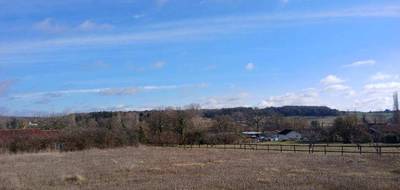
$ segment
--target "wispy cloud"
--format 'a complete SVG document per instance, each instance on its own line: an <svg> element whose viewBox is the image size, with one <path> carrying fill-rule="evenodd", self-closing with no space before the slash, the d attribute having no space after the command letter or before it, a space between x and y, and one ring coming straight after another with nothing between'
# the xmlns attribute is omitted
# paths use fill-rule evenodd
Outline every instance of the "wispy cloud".
<svg viewBox="0 0 400 190"><path fill-rule="evenodd" d="M289 12L278 14L262 14L238 16L228 16L208 18L182 20L174 22L163 23L143 26L144 32L135 32L119 33L104 35L80 36L39 41L31 41L0 44L0 53L16 53L21 51L34 50L38 51L80 46L78 47L85 47L105 45L114 45L161 41L167 41L186 40L209 34L218 34L230 32L251 27L264 27L273 25L275 22L279 24L302 20L328 20L336 18L377 18L400 17L400 6L386 6L384 7L366 7L341 10L318 12L312 12L301 13ZM52 20L45 20L41 27L44 29L52 24ZM90 22L86 22L86 27L91 28L94 24ZM59 28L56 25L55 29ZM363 64L362 62L357 64Z"/></svg>
<svg viewBox="0 0 400 190"><path fill-rule="evenodd" d="M245 69L248 71L250 71L254 70L255 66L255 64L253 63L248 63L245 65Z"/></svg>
<svg viewBox="0 0 400 190"><path fill-rule="evenodd" d="M9 109L5 107L0 106L0 115L7 115L9 111Z"/></svg>
<svg viewBox="0 0 400 190"><path fill-rule="evenodd" d="M399 91L400 89L400 82L385 82L381 83L373 83L365 85L364 88L365 90L373 92L379 91L382 92L390 92Z"/></svg>
<svg viewBox="0 0 400 190"><path fill-rule="evenodd" d="M372 76L371 75L371 80L374 81L380 81L391 80L395 80L400 79L400 76L398 75L389 74L380 72L377 73Z"/></svg>
<svg viewBox="0 0 400 190"><path fill-rule="evenodd" d="M132 17L135 19L140 19L146 16L145 14L134 14Z"/></svg>
<svg viewBox="0 0 400 190"><path fill-rule="evenodd" d="M4 95L14 82L13 80L3 80L5 81L0 81L0 96Z"/></svg>
<svg viewBox="0 0 400 190"><path fill-rule="evenodd" d="M239 93L232 95L223 96L213 97L209 97L202 101L201 106L202 108L211 109L228 108L232 107L236 107L249 106L247 103L247 100L250 96L250 94L246 92L239 92Z"/></svg>
<svg viewBox="0 0 400 190"><path fill-rule="evenodd" d="M78 26L77 25L77 29L84 31L103 30L108 30L114 28L114 26L110 24L101 24L94 22L90 20L87 20L83 22Z"/></svg>
<svg viewBox="0 0 400 190"><path fill-rule="evenodd" d="M349 96L354 96L356 92L349 86L342 84L335 84L327 86L324 88L324 92L330 93L333 94L339 94Z"/></svg>
<svg viewBox="0 0 400 190"><path fill-rule="evenodd" d="M55 19L51 18L45 18L45 19L34 24L33 27L35 30L48 33L60 33L70 31L82 31L86 32L90 31L109 30L114 28L114 26L110 24L104 23L97 23L91 20L86 20L81 23L75 26L71 26L64 24L57 23Z"/></svg>
<svg viewBox="0 0 400 190"><path fill-rule="evenodd" d="M156 5L159 7L165 6L168 2L169 4L169 0L155 0Z"/></svg>
<svg viewBox="0 0 400 190"><path fill-rule="evenodd" d="M166 62L162 61L156 61L152 66L154 67L152 68L158 69L162 69L166 64Z"/></svg>
<svg viewBox="0 0 400 190"><path fill-rule="evenodd" d="M354 67L367 66L371 66L376 64L377 63L376 60L370 59L366 60L363 60L357 61L347 65L344 66L347 67Z"/></svg>
<svg viewBox="0 0 400 190"><path fill-rule="evenodd" d="M32 99L43 98L55 98L69 95L80 94L94 94L108 96L123 96L134 95L141 92L152 91L166 90L170 90L188 88L204 88L208 86L203 83L202 84L184 85L164 85L158 86L154 85L137 87L110 88L104 88L82 89L73 89L54 91L39 92L19 94L11 96L12 99L24 99L28 98Z"/></svg>
<svg viewBox="0 0 400 190"><path fill-rule="evenodd" d="M87 63L81 64L81 66L83 69L92 70L96 70L107 69L111 67L111 64L105 62L101 60L99 60L91 63Z"/></svg>
<svg viewBox="0 0 400 190"><path fill-rule="evenodd" d="M329 75L324 78L320 80L320 83L324 85L323 90L323 92L333 94L339 94L343 95L351 96L355 95L355 91L349 86L343 83L347 82L346 81L340 78L335 75Z"/></svg>
<svg viewBox="0 0 400 190"><path fill-rule="evenodd" d="M344 80L340 78L335 75L329 75L319 81L324 85L330 85L337 84L345 82Z"/></svg>
<svg viewBox="0 0 400 190"><path fill-rule="evenodd" d="M56 23L55 23L54 19L50 18L45 18L45 19L34 24L33 28L39 31L50 33L57 33L62 32L68 29L67 28L67 27L63 25Z"/></svg>
<svg viewBox="0 0 400 190"><path fill-rule="evenodd" d="M274 96L270 97L267 99L263 100L260 104L261 107L276 107L280 106L301 105L307 106L314 105L320 105L320 95L318 90L312 88L310 89L306 89L300 92L294 93L287 93L283 95L279 96Z"/></svg>
<svg viewBox="0 0 400 190"><path fill-rule="evenodd" d="M289 3L289 0L279 0L280 2L281 3L285 5Z"/></svg>

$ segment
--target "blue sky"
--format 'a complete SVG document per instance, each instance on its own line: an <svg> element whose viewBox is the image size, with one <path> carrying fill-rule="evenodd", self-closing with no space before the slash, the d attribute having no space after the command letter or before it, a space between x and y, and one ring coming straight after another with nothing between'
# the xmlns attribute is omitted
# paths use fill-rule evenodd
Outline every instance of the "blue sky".
<svg viewBox="0 0 400 190"><path fill-rule="evenodd" d="M400 90L400 1L376 0L340 0L336 1L320 0L153 0L70 0L58 1L36 0L32 1L14 0L0 0L0 115L32 115L109 110L139 110L157 108L163 106L182 106L194 103L200 104L204 108L214 108L244 106L261 107L291 105L324 105L343 110L357 110L362 111L392 109L392 93Z"/></svg>

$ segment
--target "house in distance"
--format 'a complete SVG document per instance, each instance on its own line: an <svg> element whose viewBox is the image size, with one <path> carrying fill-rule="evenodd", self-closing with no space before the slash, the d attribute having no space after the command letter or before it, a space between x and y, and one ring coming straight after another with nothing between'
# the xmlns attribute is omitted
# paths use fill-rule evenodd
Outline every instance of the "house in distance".
<svg viewBox="0 0 400 190"><path fill-rule="evenodd" d="M293 130L287 129L285 129L276 134L272 140L275 141L298 141L302 139L302 135L300 133Z"/></svg>

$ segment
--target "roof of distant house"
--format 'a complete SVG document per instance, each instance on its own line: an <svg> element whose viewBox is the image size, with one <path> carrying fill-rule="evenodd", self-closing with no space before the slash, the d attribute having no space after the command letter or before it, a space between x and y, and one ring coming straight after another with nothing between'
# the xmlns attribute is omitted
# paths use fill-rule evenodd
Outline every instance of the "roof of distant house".
<svg viewBox="0 0 400 190"><path fill-rule="evenodd" d="M288 129L286 129L281 131L277 134L282 135L286 135L293 131L294 130Z"/></svg>
<svg viewBox="0 0 400 190"><path fill-rule="evenodd" d="M246 132L242 132L242 134L249 135L261 135L262 133L263 132L249 131L244 131Z"/></svg>

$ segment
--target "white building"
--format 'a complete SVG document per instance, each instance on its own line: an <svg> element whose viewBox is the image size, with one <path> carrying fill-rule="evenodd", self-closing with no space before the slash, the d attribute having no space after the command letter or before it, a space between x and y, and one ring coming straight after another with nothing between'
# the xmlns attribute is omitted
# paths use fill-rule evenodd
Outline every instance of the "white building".
<svg viewBox="0 0 400 190"><path fill-rule="evenodd" d="M241 133L249 138L257 138L261 136L263 134L260 132L250 131L246 131Z"/></svg>
<svg viewBox="0 0 400 190"><path fill-rule="evenodd" d="M28 126L31 127L37 127L39 125L36 123L32 123L34 122L29 121Z"/></svg>
<svg viewBox="0 0 400 190"><path fill-rule="evenodd" d="M298 141L302 139L302 135L299 133L295 131L288 129L286 129L282 131L278 133L277 133L273 139L273 141L290 141L288 140Z"/></svg>

